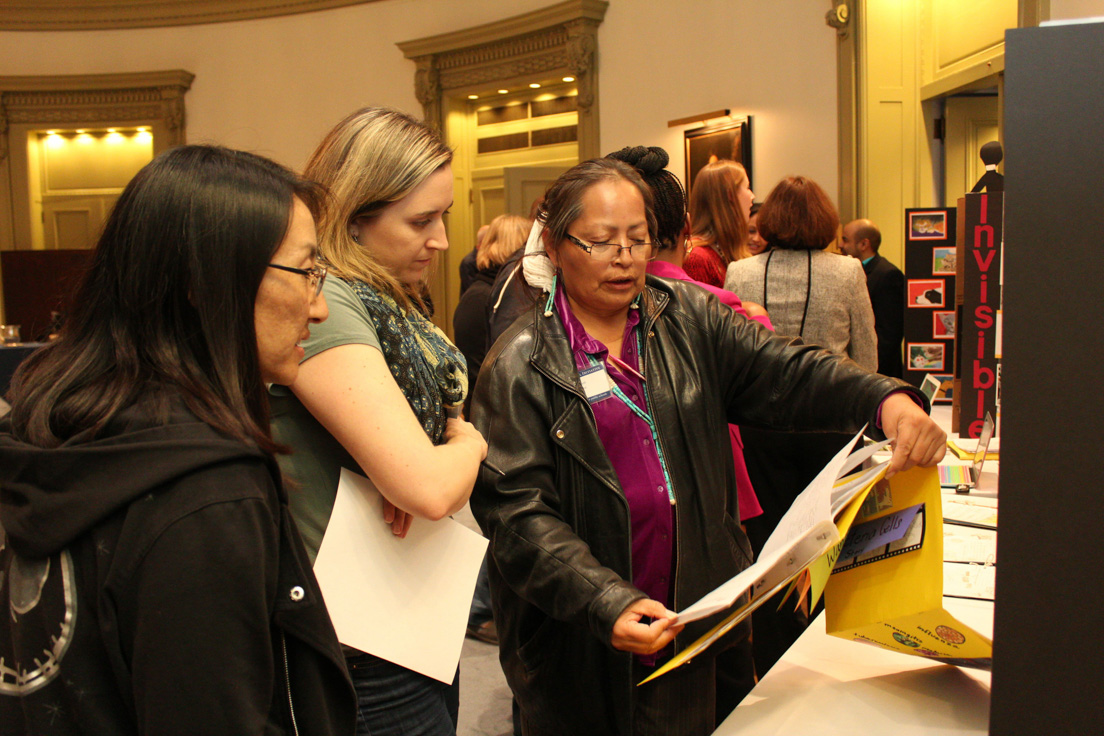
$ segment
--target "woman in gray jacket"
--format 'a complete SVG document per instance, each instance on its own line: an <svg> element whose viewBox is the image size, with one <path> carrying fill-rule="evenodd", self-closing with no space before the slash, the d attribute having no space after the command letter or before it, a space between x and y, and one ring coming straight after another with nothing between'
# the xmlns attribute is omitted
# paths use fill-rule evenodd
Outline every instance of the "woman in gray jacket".
<svg viewBox="0 0 1104 736"><path fill-rule="evenodd" d="M796 176L783 179L770 193L758 213L758 226L761 237L772 244L772 250L728 265L724 288L765 307L778 334L794 336L846 356L871 372L877 368L877 347L873 313L866 287L866 278L860 263L855 259L825 252L835 237L839 221L838 214L822 188L809 178Z"/></svg>

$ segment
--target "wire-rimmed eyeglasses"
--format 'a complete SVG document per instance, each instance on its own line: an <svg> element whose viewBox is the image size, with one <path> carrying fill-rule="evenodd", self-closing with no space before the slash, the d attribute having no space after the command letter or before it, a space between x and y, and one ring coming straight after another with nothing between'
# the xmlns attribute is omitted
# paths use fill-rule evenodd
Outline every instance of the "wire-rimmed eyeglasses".
<svg viewBox="0 0 1104 736"><path fill-rule="evenodd" d="M650 257L652 242L639 242L624 246L617 243L587 243L566 232L565 237L585 251L589 253L592 259L602 262L612 262L620 257L620 253L624 250L629 250L631 256L635 261Z"/></svg>
<svg viewBox="0 0 1104 736"><path fill-rule="evenodd" d="M313 288L312 298L316 298L321 292L328 270L327 265L319 264L310 269L303 269L271 263L268 263L268 267L302 275L307 277L309 285Z"/></svg>

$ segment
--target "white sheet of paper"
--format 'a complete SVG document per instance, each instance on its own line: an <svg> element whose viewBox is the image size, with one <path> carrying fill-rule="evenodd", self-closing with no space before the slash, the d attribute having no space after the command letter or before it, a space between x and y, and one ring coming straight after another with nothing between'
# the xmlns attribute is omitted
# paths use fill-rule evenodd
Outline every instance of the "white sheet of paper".
<svg viewBox="0 0 1104 736"><path fill-rule="evenodd" d="M313 568L339 639L343 644L382 658L445 683L452 683L459 661L478 570L487 546L487 540L449 517L436 522L415 518L405 539L397 538L382 518L382 497L368 478L342 468L334 508Z"/></svg>
<svg viewBox="0 0 1104 736"><path fill-rule="evenodd" d="M864 430L865 426L822 470L793 503L765 544L758 559L749 567L678 613L677 623L689 623L730 607L743 592L750 589L754 598L781 585L839 541L839 532L833 520L832 499L834 482L847 470L855 467L878 450L876 446L860 449L859 460L848 462L851 449ZM854 487L847 498L853 498L859 487Z"/></svg>

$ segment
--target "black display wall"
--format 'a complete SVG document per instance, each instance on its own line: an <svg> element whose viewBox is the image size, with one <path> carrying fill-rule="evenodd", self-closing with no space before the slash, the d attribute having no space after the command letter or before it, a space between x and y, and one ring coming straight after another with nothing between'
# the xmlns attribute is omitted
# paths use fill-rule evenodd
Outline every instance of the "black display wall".
<svg viewBox="0 0 1104 736"><path fill-rule="evenodd" d="M1104 584L1104 452L1102 446L1104 335L1101 307L1104 290L1104 73L1104 23L1008 30L1005 54L1005 245L999 543L990 733L996 736L1104 733Z"/></svg>
<svg viewBox="0 0 1104 736"><path fill-rule="evenodd" d="M946 387L950 387L955 365L956 228L956 208L905 209L905 251L906 301L904 317L904 378L918 388L930 373ZM936 403L947 401L950 393L941 391Z"/></svg>

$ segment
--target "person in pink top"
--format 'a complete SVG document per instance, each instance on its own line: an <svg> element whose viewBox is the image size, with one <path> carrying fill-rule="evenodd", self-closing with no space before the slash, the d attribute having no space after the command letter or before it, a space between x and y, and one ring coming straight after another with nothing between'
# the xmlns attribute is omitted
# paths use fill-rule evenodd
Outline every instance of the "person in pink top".
<svg viewBox="0 0 1104 736"><path fill-rule="evenodd" d="M657 147L627 147L606 156L627 163L637 169L655 197L655 213L657 221L657 235L653 252L655 258L647 264L647 273L666 278L694 283L712 293L738 313L773 330L769 317L760 305L743 301L734 293L692 278L683 268L689 229L685 206L685 194L677 177L665 169L670 157L664 149ZM737 425L729 425L737 480L740 521L760 515L762 511L754 491L743 457L743 445Z"/></svg>

